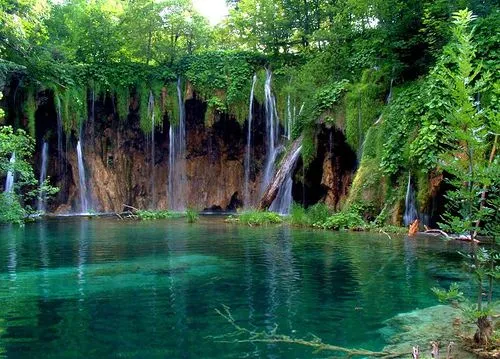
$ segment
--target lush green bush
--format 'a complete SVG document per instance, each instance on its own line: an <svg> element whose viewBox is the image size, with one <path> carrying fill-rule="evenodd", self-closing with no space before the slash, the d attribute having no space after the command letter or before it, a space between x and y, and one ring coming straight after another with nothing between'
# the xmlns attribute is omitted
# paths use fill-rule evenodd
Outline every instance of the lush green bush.
<svg viewBox="0 0 500 359"><path fill-rule="evenodd" d="M273 212L261 211L249 211L241 213L238 217L238 222L252 226L257 225L282 224L283 218L278 214Z"/></svg>
<svg viewBox="0 0 500 359"><path fill-rule="evenodd" d="M316 225L326 229L338 230L353 229L365 229L366 223L363 219L358 213L352 212L346 211L348 212L340 212L333 215L327 218L325 222Z"/></svg>
<svg viewBox="0 0 500 359"><path fill-rule="evenodd" d="M25 218L27 214L26 210L22 207L18 197L12 193L0 193L0 224L12 223L17 224L23 224Z"/></svg>
<svg viewBox="0 0 500 359"><path fill-rule="evenodd" d="M165 210L164 211L158 210L159 211L147 210L140 210L136 212L136 214L140 220L152 220L167 219L180 218L184 215L180 212L177 212Z"/></svg>
<svg viewBox="0 0 500 359"><path fill-rule="evenodd" d="M304 207L297 203L293 203L291 209L289 218L289 222L293 225L298 226L304 226L309 225L306 210Z"/></svg>
<svg viewBox="0 0 500 359"><path fill-rule="evenodd" d="M190 223L194 223L198 221L199 219L199 215L197 211L192 209L187 209L186 214L187 222Z"/></svg>

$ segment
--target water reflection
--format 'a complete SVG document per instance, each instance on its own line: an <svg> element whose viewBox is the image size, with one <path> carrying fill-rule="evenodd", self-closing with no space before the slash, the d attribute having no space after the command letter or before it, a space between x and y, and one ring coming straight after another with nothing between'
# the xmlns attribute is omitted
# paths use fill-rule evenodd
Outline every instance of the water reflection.
<svg viewBox="0 0 500 359"><path fill-rule="evenodd" d="M333 344L381 350L385 342L378 332L385 320L401 312L436 304L428 288L460 277L456 247L450 244L373 235L336 233L280 227L246 228L219 222L188 225L183 222L122 222L83 219L40 223L21 229L0 228L0 258L4 258L0 266L0 339L7 356L42 357L192 357L217 358L252 357L282 358L315 356L306 348L289 348L283 345L239 344L218 343L210 338L233 330L214 310L228 305L238 325L259 331L277 328L279 333L303 337L312 333Z"/></svg>

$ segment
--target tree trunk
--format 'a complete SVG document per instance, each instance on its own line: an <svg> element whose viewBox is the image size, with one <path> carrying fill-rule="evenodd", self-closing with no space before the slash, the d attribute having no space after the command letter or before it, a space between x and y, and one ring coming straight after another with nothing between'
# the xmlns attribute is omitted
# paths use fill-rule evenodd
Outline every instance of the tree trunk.
<svg viewBox="0 0 500 359"><path fill-rule="evenodd" d="M485 316L478 318L477 323L478 328L474 336L474 341L478 344L483 345L487 345L490 341L490 339L493 333L493 328L491 320L486 316Z"/></svg>
<svg viewBox="0 0 500 359"><path fill-rule="evenodd" d="M302 144L302 137L298 137L292 144L289 150L282 161L280 167L274 176L271 182L266 190L263 195L259 203L259 209L264 210L268 209L271 204L276 197L280 187L281 187L285 180L288 173L293 170L296 158L294 155Z"/></svg>

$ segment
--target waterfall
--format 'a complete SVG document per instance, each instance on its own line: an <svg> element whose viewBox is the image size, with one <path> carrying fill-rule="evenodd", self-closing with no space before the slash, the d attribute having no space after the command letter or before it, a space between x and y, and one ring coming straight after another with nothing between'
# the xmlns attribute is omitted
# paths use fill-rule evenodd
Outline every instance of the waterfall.
<svg viewBox="0 0 500 359"><path fill-rule="evenodd" d="M249 189L250 166L251 156L251 149L252 151L251 142L252 119L253 113L252 115L253 107L254 91L257 78L256 73L253 77L253 79L250 96L249 105L248 121L247 122L248 126L247 133L247 143L244 162L244 204L246 208L249 208L251 204Z"/></svg>
<svg viewBox="0 0 500 359"><path fill-rule="evenodd" d="M271 182L274 170L274 165L277 155L277 144L279 136L279 123L278 118L276 115L276 102L271 90L272 76L272 72L268 69L266 70L265 93L265 102L266 124L267 146L264 175L263 175L261 191L263 193Z"/></svg>
<svg viewBox="0 0 500 359"><path fill-rule="evenodd" d="M12 169L8 170L6 179L4 191L5 193L9 193L13 192L14 182L14 171L15 170ZM16 160L16 158L15 153L12 153L10 160L10 165L12 166L15 164Z"/></svg>
<svg viewBox="0 0 500 359"><path fill-rule="evenodd" d="M291 106L291 101L290 94L288 94L287 99L287 115L286 128L286 132L285 137L289 140L291 140L292 124L293 126L292 120L293 122Z"/></svg>
<svg viewBox="0 0 500 359"><path fill-rule="evenodd" d="M154 100L154 96L152 91L150 91L149 99L148 104L148 113L151 118L151 185L152 205L153 210L156 204L155 187L155 135L155 123Z"/></svg>
<svg viewBox="0 0 500 359"><path fill-rule="evenodd" d="M409 171L407 189L405 201L405 210L403 219L404 221L405 226L407 226L411 224L414 220L418 218L418 215L415 203L416 202L415 198L415 194L411 185L411 174Z"/></svg>
<svg viewBox="0 0 500 359"><path fill-rule="evenodd" d="M169 167L168 190L168 194L169 208L172 210L181 210L185 209L184 190L184 184L186 176L186 170L185 166L186 158L186 124L184 104L181 87L181 80L179 76L177 83L177 90L179 113L179 122L175 125L171 123L169 131Z"/></svg>
<svg viewBox="0 0 500 359"><path fill-rule="evenodd" d="M81 213L88 213L89 209L89 206L87 194L88 193L87 189L85 172L84 165L82 149L80 140L78 140L77 147L78 170L79 176L80 203Z"/></svg>
<svg viewBox="0 0 500 359"><path fill-rule="evenodd" d="M62 173L62 165L63 143L63 128L61 106L61 101L59 95L55 95L55 101L57 116L57 147L58 169L59 173Z"/></svg>
<svg viewBox="0 0 500 359"><path fill-rule="evenodd" d="M292 192L293 180L292 178L296 163L299 157L302 146L299 146L292 155L291 160L292 165L289 167L289 171L286 173L286 177L269 209L274 212L284 215L286 215L290 213L292 202Z"/></svg>
<svg viewBox="0 0 500 359"><path fill-rule="evenodd" d="M46 199L45 195L43 191L43 185L47 177L48 157L48 146L47 142L44 141L42 147L42 161L40 170L39 185L39 196L37 206L37 210L41 212L45 212L46 209L45 204Z"/></svg>

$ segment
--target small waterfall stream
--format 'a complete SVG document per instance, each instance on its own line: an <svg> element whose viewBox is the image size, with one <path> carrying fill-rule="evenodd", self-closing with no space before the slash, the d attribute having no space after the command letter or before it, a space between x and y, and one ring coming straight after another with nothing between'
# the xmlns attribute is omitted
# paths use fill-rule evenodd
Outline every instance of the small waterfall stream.
<svg viewBox="0 0 500 359"><path fill-rule="evenodd" d="M247 143L244 162L244 204L246 208L250 208L251 204L249 187L250 173L250 167L252 147L252 143L251 139L252 129L253 105L255 85L257 80L257 76L256 73L253 77L249 103L248 123L247 136Z"/></svg>
<svg viewBox="0 0 500 359"><path fill-rule="evenodd" d="M80 207L81 213L88 213L89 211L88 191L87 190L86 178L84 164L82 148L81 144L81 140L78 140L77 145L77 159L78 163L79 183Z"/></svg>
<svg viewBox="0 0 500 359"><path fill-rule="evenodd" d="M14 182L14 172L13 170L9 170L7 173L7 174L4 191L5 193L9 193L13 192ZM13 152L9 161L11 165L14 165L16 161L16 156Z"/></svg>
<svg viewBox="0 0 500 359"><path fill-rule="evenodd" d="M55 100L57 120L57 155L58 160L57 162L59 175L63 172L62 170L62 166L63 142L63 126L61 106L61 101L59 95L57 95L56 97L55 95Z"/></svg>
<svg viewBox="0 0 500 359"><path fill-rule="evenodd" d="M407 190L405 200L405 210L403 219L405 226L409 226L414 220L418 218L418 215L416 207L416 203L415 194L412 186L411 185L411 174L409 171Z"/></svg>
<svg viewBox="0 0 500 359"><path fill-rule="evenodd" d="M154 96L152 91L150 91L148 103L148 113L151 118L151 149L151 187L152 201L151 205L153 209L156 208L156 202L155 179L156 176L155 171L155 125Z"/></svg>
<svg viewBox="0 0 500 359"><path fill-rule="evenodd" d="M179 113L179 122L176 124L170 124L169 135L169 166L168 189L168 195L169 209L181 211L185 209L184 190L186 175L186 170L185 166L186 158L186 121L185 116L184 101L182 96L181 81L179 76L177 83L177 90Z"/></svg>
<svg viewBox="0 0 500 359"><path fill-rule="evenodd" d="M261 192L263 193L269 185L272 179L274 171L274 163L279 152L277 147L279 136L279 122L276 110L276 102L271 88L272 82L272 73L270 69L266 69L265 94L266 131L267 142L266 147L266 155L263 178L262 179Z"/></svg>
<svg viewBox="0 0 500 359"><path fill-rule="evenodd" d="M41 212L45 212L46 208L46 199L45 195L43 191L43 185L47 177L48 159L48 143L44 141L42 147L42 161L40 170L39 185L39 196L37 204L37 210Z"/></svg>
<svg viewBox="0 0 500 359"><path fill-rule="evenodd" d="M302 146L299 146L295 151L292 156L291 161L292 165L288 168L291 169L286 173L286 177L283 183L278 192L276 197L269 208L270 211L276 212L280 214L285 215L289 214L293 200L292 196L293 178L293 172L295 168L297 161L299 157Z"/></svg>

